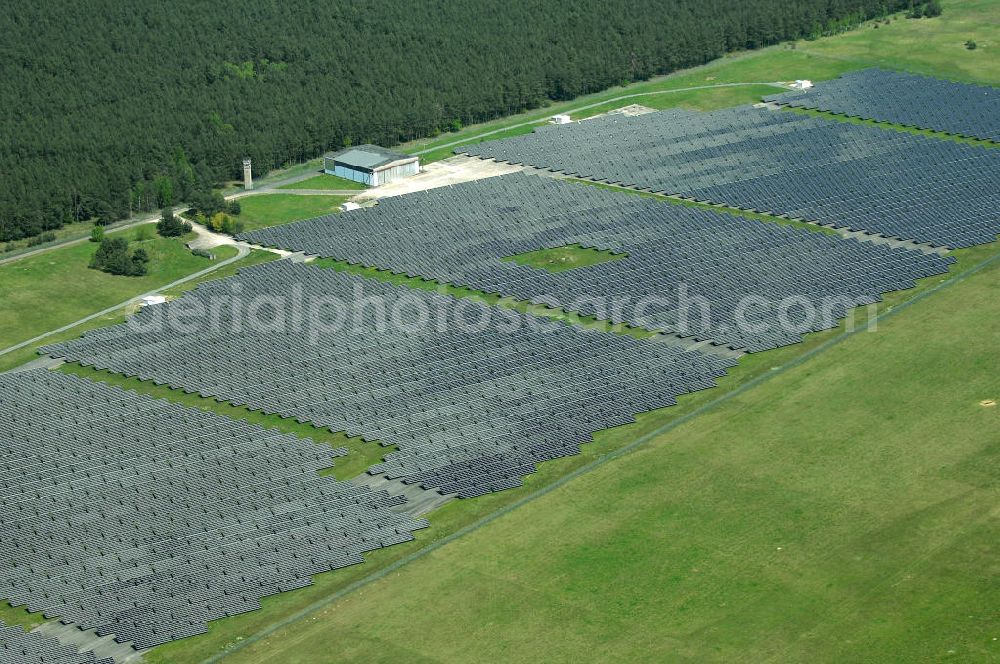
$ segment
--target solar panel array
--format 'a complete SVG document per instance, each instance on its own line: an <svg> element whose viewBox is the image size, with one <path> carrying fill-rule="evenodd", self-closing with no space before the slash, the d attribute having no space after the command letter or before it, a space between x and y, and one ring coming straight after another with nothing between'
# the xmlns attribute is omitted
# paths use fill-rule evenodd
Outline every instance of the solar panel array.
<svg viewBox="0 0 1000 664"><path fill-rule="evenodd" d="M26 632L19 626L7 626L0 620L0 661L4 664L115 664L112 658L97 659L91 651L79 652L75 646L63 644L53 637L35 632Z"/></svg>
<svg viewBox="0 0 1000 664"><path fill-rule="evenodd" d="M846 313L847 305L828 308L829 314L807 317L804 309L793 309L794 326L784 324L778 312L787 297L803 297L818 311L826 301L841 297L856 305L878 301L882 293L913 287L915 279L946 271L951 258L827 235L794 227L748 221L723 213L691 208L531 175L513 174L385 199L376 207L256 231L242 236L252 242L302 251L537 302L557 303L562 308L599 318L759 351L801 341L801 332L833 328ZM575 243L628 256L617 260L556 273L500 259L542 248L552 248ZM696 300L709 302L708 316L689 304ZM763 299L747 309L744 304L749 296Z"/></svg>
<svg viewBox="0 0 1000 664"><path fill-rule="evenodd" d="M631 117L613 115L564 126L548 126L528 135L456 148L458 152L681 196L939 246L964 247L994 241L1000 229L1000 150L787 112L740 107L705 113L671 110Z"/></svg>
<svg viewBox="0 0 1000 664"><path fill-rule="evenodd" d="M133 321L45 350L58 356L172 386L398 447L369 470L464 498L518 486L538 462L578 453L594 432L634 421L633 414L675 404L677 395L713 386L735 360L644 340L586 329L428 292L402 288L318 267L280 261L245 270L235 277L202 285L178 301L141 311ZM251 301L233 305L237 291L277 301L298 290L307 304L316 296L339 299L348 309L343 326L326 322L322 334L288 325L261 333L242 321ZM226 302L183 333L160 328L156 317L169 317L171 308L209 306ZM406 317L398 324L379 324L379 312L419 311L437 312L428 325L415 325L419 318ZM273 318L289 321L297 315L290 310ZM208 317L219 317L220 325L207 324ZM244 330L235 334L233 320Z"/></svg>
<svg viewBox="0 0 1000 664"><path fill-rule="evenodd" d="M411 532L428 524L390 509L401 500L316 473L343 452L283 433L56 372L33 370L0 375L0 596L45 614L144 648L207 631L207 621L259 609L261 597L310 585L311 575L363 561L364 552L412 539Z"/></svg>
<svg viewBox="0 0 1000 664"><path fill-rule="evenodd" d="M811 89L767 96L764 100L787 106L825 111L856 117L945 132L970 137L1000 142L1000 89L955 82L907 73L872 68L848 73L836 79L816 83Z"/></svg>

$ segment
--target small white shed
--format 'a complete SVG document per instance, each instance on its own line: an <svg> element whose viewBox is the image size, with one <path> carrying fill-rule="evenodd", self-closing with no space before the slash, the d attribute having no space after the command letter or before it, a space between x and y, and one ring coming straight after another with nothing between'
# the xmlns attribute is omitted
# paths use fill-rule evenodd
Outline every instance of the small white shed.
<svg viewBox="0 0 1000 664"><path fill-rule="evenodd" d="M140 302L140 306L144 307L146 306L153 305L162 304L166 302L166 297L162 295L149 295L141 298Z"/></svg>
<svg viewBox="0 0 1000 664"><path fill-rule="evenodd" d="M342 212L347 212L359 209L361 206L357 203L350 201L348 201L343 203L340 207Z"/></svg>
<svg viewBox="0 0 1000 664"><path fill-rule="evenodd" d="M806 90L813 87L813 83L809 80L795 80L792 86L793 89L802 90Z"/></svg>
<svg viewBox="0 0 1000 664"><path fill-rule="evenodd" d="M551 117L549 121L551 124L562 125L571 123L572 121L568 114L558 114Z"/></svg>

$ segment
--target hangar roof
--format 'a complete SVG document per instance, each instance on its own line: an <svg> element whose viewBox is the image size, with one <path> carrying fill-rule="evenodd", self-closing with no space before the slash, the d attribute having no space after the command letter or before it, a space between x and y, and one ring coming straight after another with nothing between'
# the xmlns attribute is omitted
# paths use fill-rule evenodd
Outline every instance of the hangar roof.
<svg viewBox="0 0 1000 664"><path fill-rule="evenodd" d="M341 151L326 154L325 158L332 159L336 162L353 168L371 171L395 162L416 160L419 158L403 153L397 152L373 145L368 144L347 148Z"/></svg>

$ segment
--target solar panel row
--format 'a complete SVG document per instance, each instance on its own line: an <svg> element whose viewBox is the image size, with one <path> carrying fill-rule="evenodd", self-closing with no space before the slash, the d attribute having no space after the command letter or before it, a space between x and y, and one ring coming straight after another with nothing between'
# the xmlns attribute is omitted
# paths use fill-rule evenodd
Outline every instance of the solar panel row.
<svg viewBox="0 0 1000 664"><path fill-rule="evenodd" d="M633 414L673 405L679 395L713 386L735 360L620 335L599 332L419 290L405 289L327 269L281 261L245 270L236 277L204 284L178 302L144 310L130 323L92 332L80 339L44 350L58 356L298 420L398 447L370 471L467 497L517 486L539 461L575 454L594 432L633 421ZM287 294L298 291L307 303L320 296L328 306L333 298L345 303L344 325L305 329L270 325L274 320L295 318L293 302L269 319L267 332L241 321L251 301L234 304L236 291L285 304ZM181 332L158 325L156 316L170 316L171 309L210 307L213 301L227 304ZM423 326L397 317L403 310L434 312Z"/></svg>
<svg viewBox="0 0 1000 664"><path fill-rule="evenodd" d="M115 664L112 658L97 659L91 651L80 652L73 646L63 644L53 637L33 632L26 632L20 627L6 625L0 620L0 661L4 664Z"/></svg>
<svg viewBox="0 0 1000 664"><path fill-rule="evenodd" d="M706 113L672 110L632 117L608 116L570 125L548 127L531 134L456 149L467 154L712 202L938 246L963 247L994 241L1000 229L1000 150L786 112L741 107Z"/></svg>
<svg viewBox="0 0 1000 664"><path fill-rule="evenodd" d="M730 357L593 331L424 291L404 289L321 268L280 261L200 286L179 301L143 310L131 321L44 350L55 355L396 447L368 471L466 497L518 486L540 461L573 454L599 430L633 421L634 414L675 404L679 395L710 387L736 362ZM363 552L409 540L426 523L393 510L403 499L318 475L342 450L59 373L29 371L0 377L0 596L143 648L204 632L208 621L258 608L261 597L307 585L315 573L363 561ZM375 209L249 233L247 239L558 306L587 315L754 350L795 343L803 332L833 327L848 309L947 270L950 257L745 220L519 174L384 200ZM791 114L738 109L705 114L671 111L636 117L610 117L469 148L467 153L942 246L966 246L995 239L1000 188L998 152ZM0 624L0 657L5 661L93 663L94 656ZM556 274L502 258L570 243L625 254L626 258ZM866 88L914 85L870 73L851 82L854 107L883 120ZM960 121L955 112L928 108L945 90L913 96L908 117L939 126ZM779 308L795 298L808 309L839 301L824 317L809 320ZM989 131L991 97L984 112L965 113L965 131ZM708 308L695 329L681 298Z"/></svg>
<svg viewBox="0 0 1000 664"><path fill-rule="evenodd" d="M903 72L890 71L872 68L848 73L836 79L820 82L810 89L767 96L764 100L791 107L812 109L918 128L929 129L970 137L1000 142L1000 88L959 83Z"/></svg>
<svg viewBox="0 0 1000 664"><path fill-rule="evenodd" d="M401 500L316 473L343 452L286 434L60 373L38 370L0 375L0 569L0 596L20 605L144 648L207 631L207 621L257 609L262 597L312 584L311 575L363 561L364 552L412 539L411 532L428 524L391 510Z"/></svg>
<svg viewBox="0 0 1000 664"><path fill-rule="evenodd" d="M792 227L754 222L717 212L679 206L536 176L513 174L385 199L377 207L254 231L241 237L256 243L297 250L531 301L553 304L584 315L757 351L799 342L802 333L835 327L850 306L878 301L883 293L912 287L916 279L946 271L951 258L838 237ZM573 244L627 254L627 258L558 273L501 260L510 255ZM800 309L792 326L779 314L790 298L804 300L811 311L829 310L808 320Z"/></svg>

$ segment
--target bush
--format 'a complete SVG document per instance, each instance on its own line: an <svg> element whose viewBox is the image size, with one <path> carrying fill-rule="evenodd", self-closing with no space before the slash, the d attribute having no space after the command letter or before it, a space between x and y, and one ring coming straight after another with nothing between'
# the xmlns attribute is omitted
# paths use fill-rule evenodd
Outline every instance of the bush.
<svg viewBox="0 0 1000 664"><path fill-rule="evenodd" d="M162 213L161 218L157 223L156 229L158 234L165 237L175 237L184 235L188 233L193 229L191 224L175 216L171 208L165 208Z"/></svg>
<svg viewBox="0 0 1000 664"><path fill-rule="evenodd" d="M145 249L139 248L129 253L128 242L125 238L118 237L114 238L103 238L88 267L112 274L130 276L141 276L147 273L149 257Z"/></svg>
<svg viewBox="0 0 1000 664"><path fill-rule="evenodd" d="M930 1L918 4L912 4L907 14L907 18L919 19L924 17L929 18L940 16L942 13L942 7L939 0L928 0Z"/></svg>
<svg viewBox="0 0 1000 664"><path fill-rule="evenodd" d="M104 239L105 235L105 230L104 226L95 224L91 229L90 238L91 242L99 243Z"/></svg>
<svg viewBox="0 0 1000 664"><path fill-rule="evenodd" d="M234 236L240 233L244 230L244 222L230 218L230 224L228 227L224 227L223 232Z"/></svg>
<svg viewBox="0 0 1000 664"><path fill-rule="evenodd" d="M239 215L241 212L241 206L238 200L234 199L228 203L227 209L230 215Z"/></svg>
<svg viewBox="0 0 1000 664"><path fill-rule="evenodd" d="M224 212L219 212L206 220L206 227L215 232L233 235L240 233L244 227L243 223L234 219Z"/></svg>
<svg viewBox="0 0 1000 664"><path fill-rule="evenodd" d="M974 50L978 47L977 46L976 42L973 40L969 40L965 42L965 47L969 50Z"/></svg>
<svg viewBox="0 0 1000 664"><path fill-rule="evenodd" d="M214 259L214 254L210 253L208 250L200 248L196 248L191 250L191 252L193 255L210 259Z"/></svg>
<svg viewBox="0 0 1000 664"><path fill-rule="evenodd" d="M133 237L135 241L140 242L146 241L150 239L152 234L149 225L142 225L135 228L135 233L134 231Z"/></svg>
<svg viewBox="0 0 1000 664"><path fill-rule="evenodd" d="M26 243L27 247L32 247L57 240L54 232L49 231L29 238Z"/></svg>
<svg viewBox="0 0 1000 664"><path fill-rule="evenodd" d="M214 232L221 232L223 225L228 218L228 215L222 212L218 212L213 215L206 218L205 225L208 229Z"/></svg>

